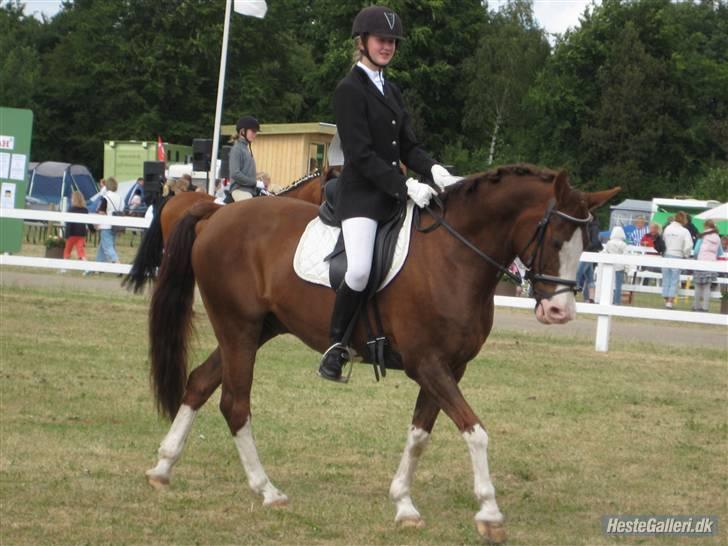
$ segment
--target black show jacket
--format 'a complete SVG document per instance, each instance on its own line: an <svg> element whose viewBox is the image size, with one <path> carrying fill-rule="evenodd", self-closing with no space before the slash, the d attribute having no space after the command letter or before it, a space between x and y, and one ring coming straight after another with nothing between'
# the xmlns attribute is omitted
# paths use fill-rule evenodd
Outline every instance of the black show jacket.
<svg viewBox="0 0 728 546"><path fill-rule="evenodd" d="M406 201L407 195L405 183L407 179L398 168L400 159L410 169L422 175L429 173L435 163L417 142L399 90L394 84L384 81L384 96L361 68L355 66L351 71L338 85L334 94L334 109L337 128L341 140L345 161L337 190L337 215L340 220L355 217L366 217L381 221L391 218Z"/></svg>

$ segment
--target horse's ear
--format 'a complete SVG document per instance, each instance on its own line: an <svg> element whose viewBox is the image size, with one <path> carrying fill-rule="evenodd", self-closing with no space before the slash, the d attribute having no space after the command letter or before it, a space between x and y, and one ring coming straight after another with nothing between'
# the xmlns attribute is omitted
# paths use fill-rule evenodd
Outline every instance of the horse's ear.
<svg viewBox="0 0 728 546"><path fill-rule="evenodd" d="M611 189L597 192L584 193L587 204L589 210L593 210L601 206L614 196L621 191L621 187L616 187Z"/></svg>
<svg viewBox="0 0 728 546"><path fill-rule="evenodd" d="M571 191L571 187L568 181L568 177L565 171L559 171L554 181L554 195L556 199L557 203L564 203Z"/></svg>

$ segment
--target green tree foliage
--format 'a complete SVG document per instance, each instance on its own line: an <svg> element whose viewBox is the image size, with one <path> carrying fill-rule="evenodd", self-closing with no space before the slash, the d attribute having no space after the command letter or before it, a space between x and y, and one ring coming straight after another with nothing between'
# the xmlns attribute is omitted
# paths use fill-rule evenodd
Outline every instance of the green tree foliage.
<svg viewBox="0 0 728 546"><path fill-rule="evenodd" d="M728 157L728 6L725 0L704 0L674 3L669 0L606 0L586 11L578 28L557 39L551 51L544 31L534 22L531 0L511 0L498 11L490 11L482 0L391 0L387 3L401 14L407 36L386 76L402 88L421 140L439 161L455 164L462 173L486 168L492 148L496 163L522 161L567 168L583 188L595 189L618 184L626 188L621 197L647 198L691 193L708 199L723 195ZM189 143L194 137L209 136L213 126L224 12L223 0L73 0L52 20L40 21L25 15L21 1L0 0L0 104L34 109L35 117L33 158L83 162L100 173L103 140L153 140L159 135L172 142ZM350 33L353 16L371 1L312 0L270 0L268 15L262 20L232 14L223 120L231 124L240 114L253 113L264 122L333 121L331 98L336 85L351 67L353 47Z"/></svg>
<svg viewBox="0 0 728 546"><path fill-rule="evenodd" d="M525 129L526 111L523 102L538 73L543 67L549 54L549 45L544 32L534 20L531 0L516 0L507 4L500 11L493 13L480 36L477 49L473 55L466 60L464 73L467 93L465 108L470 114L462 120L471 146L488 146L488 164L496 158L500 161L511 159L520 132Z"/></svg>
<svg viewBox="0 0 728 546"><path fill-rule="evenodd" d="M626 189L622 196L648 199L656 195L686 194L691 192L697 179L713 163L726 160L725 134L728 92L725 53L728 49L728 9L724 2L672 3L667 0L644 0L637 2L608 0L584 15L580 29L570 33L557 43L554 53L529 94L532 111L540 115L534 118L534 135L528 153L543 162L569 167L587 188L620 185Z"/></svg>
<svg viewBox="0 0 728 546"><path fill-rule="evenodd" d="M40 77L40 57L35 44L34 35L40 31L41 23L33 18L24 15L22 7L9 3L0 10L0 51L4 52L0 58L0 104L11 107L32 108L36 106L32 98Z"/></svg>

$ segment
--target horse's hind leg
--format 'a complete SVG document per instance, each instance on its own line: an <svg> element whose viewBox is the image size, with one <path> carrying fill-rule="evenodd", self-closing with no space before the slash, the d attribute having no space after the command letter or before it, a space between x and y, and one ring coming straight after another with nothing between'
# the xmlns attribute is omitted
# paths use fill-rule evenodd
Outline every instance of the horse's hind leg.
<svg viewBox="0 0 728 546"><path fill-rule="evenodd" d="M221 383L222 372L220 351L218 347L204 362L191 373L187 381L185 392L182 402L169 431L161 443L158 452L158 461L155 467L146 472L148 483L159 490L170 483L172 468L179 458L181 454L197 413Z"/></svg>
<svg viewBox="0 0 728 546"><path fill-rule="evenodd" d="M223 371L221 409L230 429L251 489L263 496L263 506L284 506L288 504L288 498L271 483L259 459L252 431L250 400L254 364L258 341L257 329L251 327L248 335L244 332L240 332L240 336L221 344L223 360Z"/></svg>

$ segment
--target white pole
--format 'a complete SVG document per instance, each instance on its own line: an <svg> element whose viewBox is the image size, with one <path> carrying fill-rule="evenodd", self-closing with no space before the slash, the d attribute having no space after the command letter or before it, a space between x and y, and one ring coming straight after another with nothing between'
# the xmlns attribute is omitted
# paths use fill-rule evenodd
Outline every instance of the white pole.
<svg viewBox="0 0 728 546"><path fill-rule="evenodd" d="M227 56L228 41L232 0L226 0L225 18L223 34L218 86L212 150L210 171L209 178L208 193L212 196L215 192L215 185L217 173L217 163L222 110Z"/></svg>
<svg viewBox="0 0 728 546"><path fill-rule="evenodd" d="M597 294L597 303L601 306L607 306L612 305L615 276L615 268L613 263L599 263L597 272L598 276L599 290ZM598 352L608 352L610 331L611 329L611 315L598 315L597 322L595 349Z"/></svg>

